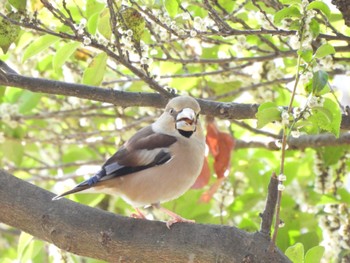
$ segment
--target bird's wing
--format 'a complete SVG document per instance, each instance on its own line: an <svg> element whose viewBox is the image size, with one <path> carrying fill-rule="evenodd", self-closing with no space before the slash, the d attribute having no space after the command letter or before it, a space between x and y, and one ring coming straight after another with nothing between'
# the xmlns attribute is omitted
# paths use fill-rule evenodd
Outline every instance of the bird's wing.
<svg viewBox="0 0 350 263"><path fill-rule="evenodd" d="M133 136L112 156L106 161L99 172L94 176L78 185L81 186L87 185L91 186L100 181L104 181L113 178L130 174L168 162L172 157L168 149L171 145L178 140L173 136L154 132L151 125L140 130Z"/></svg>
<svg viewBox="0 0 350 263"><path fill-rule="evenodd" d="M133 136L112 156L105 162L100 171L97 172L94 176L79 184L74 188L68 191L54 197L53 200L57 200L66 195L82 191L98 185L99 182L126 175L150 168L154 166L161 165L169 161L172 157L168 149L171 145L178 140L173 136L154 132L151 125L140 130Z"/></svg>

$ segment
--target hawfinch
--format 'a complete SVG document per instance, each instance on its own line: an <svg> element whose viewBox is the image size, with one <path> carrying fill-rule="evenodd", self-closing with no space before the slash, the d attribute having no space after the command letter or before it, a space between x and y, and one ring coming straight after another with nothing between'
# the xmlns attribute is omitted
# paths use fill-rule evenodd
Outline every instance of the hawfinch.
<svg viewBox="0 0 350 263"><path fill-rule="evenodd" d="M205 148L205 139L198 119L200 107L196 100L188 96L178 96L169 101L162 115L151 125L140 130L135 134L112 156L104 163L99 171L91 178L79 184L74 188L53 198L55 200L69 194L76 193L81 191L105 193L119 196L136 209L139 217L144 218L138 207L150 205L156 206L173 218L167 222L168 229L175 222L195 222L184 218L160 206L159 204L177 198L186 192L194 183L200 173L203 164Z"/></svg>

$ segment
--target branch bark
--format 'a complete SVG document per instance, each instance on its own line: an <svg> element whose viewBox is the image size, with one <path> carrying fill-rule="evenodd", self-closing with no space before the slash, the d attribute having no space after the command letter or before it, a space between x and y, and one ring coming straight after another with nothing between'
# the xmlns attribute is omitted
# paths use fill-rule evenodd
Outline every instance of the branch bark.
<svg viewBox="0 0 350 263"><path fill-rule="evenodd" d="M55 202L51 201L53 194L19 179L0 169L0 222L7 224L24 231L38 238L54 244L64 250L80 255L112 262L243 262L291 262L281 252L267 253L269 242L261 233L248 233L234 227L215 225L183 224L175 224L169 231L163 222L143 220L124 217L76 203L66 199Z"/></svg>
<svg viewBox="0 0 350 263"><path fill-rule="evenodd" d="M342 14L346 25L349 26L350 26L350 11L349 2L346 0L332 0L332 4L333 4L339 9Z"/></svg>
<svg viewBox="0 0 350 263"><path fill-rule="evenodd" d="M331 146L335 147L340 146L350 145L350 132L341 134L338 139L332 134L303 135L297 138L291 137L293 136L288 137L287 142L288 146L288 150L303 150L307 148L315 148ZM281 150L276 144L276 140L265 140L263 141L250 141L236 140L235 149L254 148L265 148L271 150Z"/></svg>
<svg viewBox="0 0 350 263"><path fill-rule="evenodd" d="M277 177L275 173L273 173L270 179L269 185L268 188L268 194L264 211L261 215L262 220L260 229L260 233L264 235L266 239L270 239L271 229L277 201L277 197L278 189L277 190L278 185L278 181Z"/></svg>
<svg viewBox="0 0 350 263"><path fill-rule="evenodd" d="M0 85L14 87L29 90L33 92L58 95L71 96L83 99L87 99L97 101L111 103L111 104L123 107L140 106L149 106L159 108L163 108L167 102L167 98L158 93L129 92L119 91L106 88L102 88L91 86L39 78L28 77L4 71L1 71L2 67L0 63ZM223 119L234 119L238 120L245 119L256 119L255 115L259 106L258 104L251 104L229 103L219 102L201 99L198 99L202 110L202 114L209 115ZM350 116L343 114L342 118L341 129L350 130Z"/></svg>

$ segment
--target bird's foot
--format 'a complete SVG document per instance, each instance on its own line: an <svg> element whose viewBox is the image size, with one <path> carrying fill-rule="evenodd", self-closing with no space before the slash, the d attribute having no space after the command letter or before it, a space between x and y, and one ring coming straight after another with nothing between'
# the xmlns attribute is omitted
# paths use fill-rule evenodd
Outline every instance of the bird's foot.
<svg viewBox="0 0 350 263"><path fill-rule="evenodd" d="M136 213L132 213L131 216L131 217L139 219L146 219L145 215L137 208L135 208Z"/></svg>
<svg viewBox="0 0 350 263"><path fill-rule="evenodd" d="M170 229L170 228L173 224L181 222L190 223L195 223L195 221L193 220L186 219L167 209L158 205L158 208L165 213L169 215L172 219L168 220L166 223L167 228Z"/></svg>
<svg viewBox="0 0 350 263"><path fill-rule="evenodd" d="M195 223L195 220L192 220L186 219L180 216L176 215L176 217L174 217L166 222L166 225L169 230L171 226L176 223L180 222L191 223Z"/></svg>

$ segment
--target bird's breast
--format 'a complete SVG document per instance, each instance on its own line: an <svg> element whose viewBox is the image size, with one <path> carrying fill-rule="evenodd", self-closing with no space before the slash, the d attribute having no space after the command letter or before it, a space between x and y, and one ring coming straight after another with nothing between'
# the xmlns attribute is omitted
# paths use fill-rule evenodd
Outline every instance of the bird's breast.
<svg viewBox="0 0 350 263"><path fill-rule="evenodd" d="M127 202L134 206L144 206L146 205L165 202L177 198L183 194L193 185L201 170L203 164L205 145L200 143L194 143L184 140L180 141L169 148L172 158L167 162L163 164L115 179L114 184L118 194Z"/></svg>

